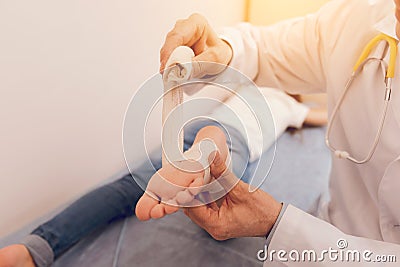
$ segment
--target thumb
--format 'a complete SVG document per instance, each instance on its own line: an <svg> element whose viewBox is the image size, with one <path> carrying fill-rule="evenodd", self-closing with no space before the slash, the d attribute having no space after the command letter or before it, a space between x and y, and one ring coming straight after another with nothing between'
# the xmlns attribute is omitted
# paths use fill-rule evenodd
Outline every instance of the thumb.
<svg viewBox="0 0 400 267"><path fill-rule="evenodd" d="M219 152L215 151L216 152L211 155L214 156L211 164L210 165L210 172L213 177L217 179L218 183L224 188L225 192L230 194L231 196L235 197L237 193L242 190L236 190L234 189L239 187L237 185L243 186L242 185L240 179L235 176L227 167Z"/></svg>
<svg viewBox="0 0 400 267"><path fill-rule="evenodd" d="M226 67L226 65L220 63L219 61L218 54L216 48L208 48L203 52L192 59L192 67L193 65L192 74L192 78L202 78L206 76L211 76L216 75L222 72Z"/></svg>
<svg viewBox="0 0 400 267"><path fill-rule="evenodd" d="M210 165L210 171L211 175L217 179L223 175L226 172L227 168L226 164L225 163L222 159L220 154L219 151L215 151L210 155L209 160L209 161L213 160L212 161Z"/></svg>

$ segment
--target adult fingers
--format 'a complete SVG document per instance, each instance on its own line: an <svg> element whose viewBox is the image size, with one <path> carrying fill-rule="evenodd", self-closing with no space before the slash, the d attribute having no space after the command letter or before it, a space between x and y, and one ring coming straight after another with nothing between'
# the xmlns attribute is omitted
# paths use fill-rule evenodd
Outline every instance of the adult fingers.
<svg viewBox="0 0 400 267"><path fill-rule="evenodd" d="M230 199L234 201L240 201L244 196L244 194L248 193L248 190L245 190L246 184L244 183L231 172L227 167L225 163L220 156L219 152L216 152L214 159L210 166L210 171L213 177L215 177L220 185L224 188L225 192L229 194Z"/></svg>
<svg viewBox="0 0 400 267"><path fill-rule="evenodd" d="M209 159L209 161L213 160L212 161L210 165L210 172L212 176L218 179L220 177L227 171L227 167L225 163L222 159L220 154L219 151L215 151L214 153L210 154Z"/></svg>
<svg viewBox="0 0 400 267"><path fill-rule="evenodd" d="M192 63L192 72L191 77L194 78L203 78L204 76L211 75L216 75L222 72L226 67L226 65L221 64L218 59L216 55L215 48L209 48L199 55L193 58Z"/></svg>
<svg viewBox="0 0 400 267"><path fill-rule="evenodd" d="M221 185L228 191L234 187L240 180L228 169L225 163L222 159L219 152L217 151L216 151L214 159L210 166L210 172L212 176L216 178Z"/></svg>
<svg viewBox="0 0 400 267"><path fill-rule="evenodd" d="M196 55L193 59L193 64L192 77L197 78L201 78L207 75L216 75L224 71L226 67L232 59L233 54L232 49L229 44L215 36L215 37L210 39L215 39L215 45L210 45L200 53L195 53Z"/></svg>
<svg viewBox="0 0 400 267"><path fill-rule="evenodd" d="M163 46L160 51L160 72L162 72L165 68L166 63L173 50L179 46L185 45L191 47L195 45L199 40L207 38L207 33L211 30L205 30L209 27L207 20L202 16L198 14L192 14L188 19L182 20L178 20L175 25L173 29L168 33L165 41ZM197 48L195 52L200 53Z"/></svg>

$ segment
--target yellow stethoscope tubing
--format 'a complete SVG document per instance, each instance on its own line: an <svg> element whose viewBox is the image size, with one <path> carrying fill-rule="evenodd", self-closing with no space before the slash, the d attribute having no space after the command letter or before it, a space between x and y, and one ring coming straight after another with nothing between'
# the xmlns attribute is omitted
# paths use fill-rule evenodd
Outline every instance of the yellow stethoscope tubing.
<svg viewBox="0 0 400 267"><path fill-rule="evenodd" d="M397 54L397 40L385 34L381 33L371 40L364 49L361 55L357 61L353 69L355 73L360 67L364 61L368 58L372 51L378 44L378 43L382 41L386 41L389 45L390 49L390 57L387 71L386 76L386 78L394 78Z"/></svg>
<svg viewBox="0 0 400 267"><path fill-rule="evenodd" d="M352 74L345 86L344 90L332 112L332 114L329 120L325 138L326 145L337 157L347 159L357 164L363 164L369 161L372 157L378 144L383 128L386 116L392 88L392 80L394 77L396 65L396 60L398 51L397 44L397 40L384 34L380 34L371 40L364 49L361 55L354 66ZM365 158L361 160L358 160L350 155L347 151L335 149L330 143L329 139L333 122L344 99L356 76L361 72L361 68L368 62L368 58L372 51L381 41L386 41L389 45L390 58L388 67L386 73L385 81L386 89L384 101L384 106L380 124L372 146L369 152Z"/></svg>

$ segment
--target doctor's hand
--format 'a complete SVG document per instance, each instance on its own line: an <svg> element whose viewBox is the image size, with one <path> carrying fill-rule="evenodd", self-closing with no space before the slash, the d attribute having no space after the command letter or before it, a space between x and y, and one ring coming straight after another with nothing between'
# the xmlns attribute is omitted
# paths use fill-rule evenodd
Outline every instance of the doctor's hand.
<svg viewBox="0 0 400 267"><path fill-rule="evenodd" d="M183 211L193 221L209 233L215 240L224 240L237 237L258 237L266 236L269 232L278 218L282 205L265 192L259 189L253 192L249 192L249 185L239 180L231 171L227 169L225 164L217 154L211 166L211 173L214 177L218 177L219 183L225 188L232 188L230 192L224 197L219 206L216 202L209 204L191 208L187 208Z"/></svg>
<svg viewBox="0 0 400 267"><path fill-rule="evenodd" d="M204 17L198 14L192 14L189 18L177 21L174 27L167 35L163 46L160 52L160 72L163 72L167 61L173 50L179 46L187 46L192 48L195 54L193 61L193 77L200 78L206 75L214 75L220 73L230 61L232 57L232 49L226 42L220 39ZM203 62L208 62L219 63L217 64L207 64Z"/></svg>

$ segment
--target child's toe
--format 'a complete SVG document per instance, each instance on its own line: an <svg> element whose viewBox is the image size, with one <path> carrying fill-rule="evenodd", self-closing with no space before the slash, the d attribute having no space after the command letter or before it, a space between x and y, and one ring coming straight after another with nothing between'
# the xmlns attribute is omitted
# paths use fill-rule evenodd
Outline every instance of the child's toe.
<svg viewBox="0 0 400 267"><path fill-rule="evenodd" d="M156 205L152 208L152 209L150 213L152 219L157 219L161 218L166 215L165 211L164 206L163 204L158 204Z"/></svg>
<svg viewBox="0 0 400 267"><path fill-rule="evenodd" d="M139 200L136 206L135 213L138 219L143 221L148 220L152 217L151 216L150 213L154 206L156 206L159 202L155 199L152 197L150 197L146 192Z"/></svg>
<svg viewBox="0 0 400 267"><path fill-rule="evenodd" d="M165 205L164 209L165 209L166 214L171 214L177 212L179 209L178 204L175 200L172 200L168 201L168 202L163 205Z"/></svg>

